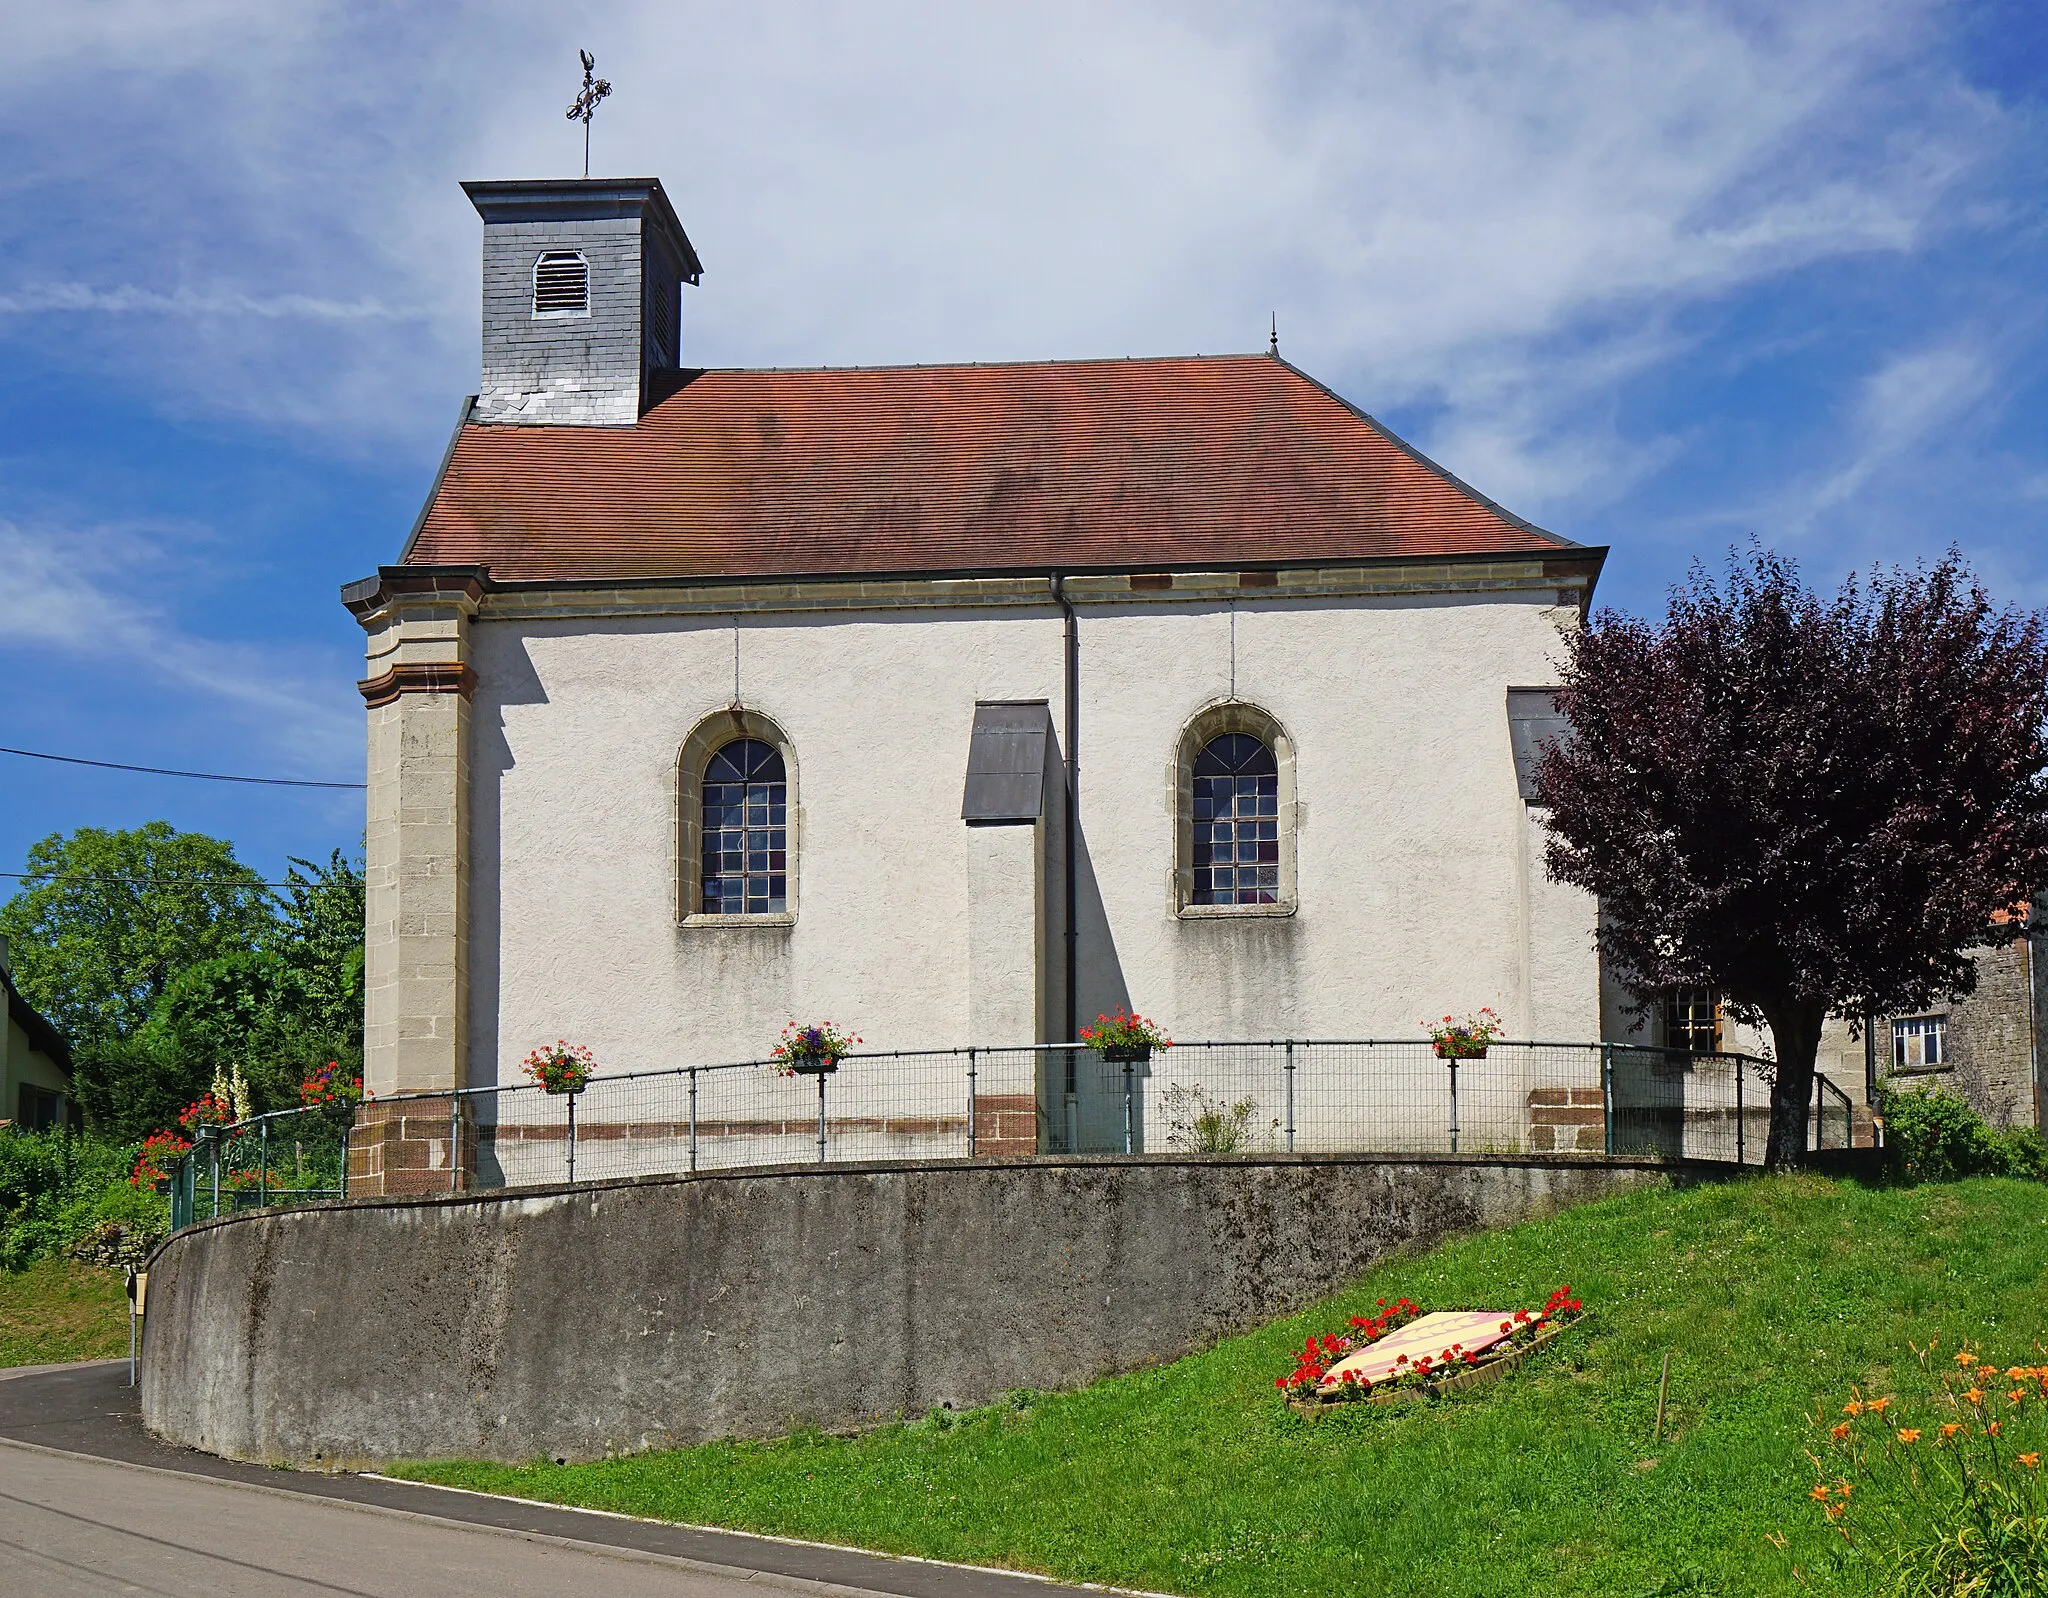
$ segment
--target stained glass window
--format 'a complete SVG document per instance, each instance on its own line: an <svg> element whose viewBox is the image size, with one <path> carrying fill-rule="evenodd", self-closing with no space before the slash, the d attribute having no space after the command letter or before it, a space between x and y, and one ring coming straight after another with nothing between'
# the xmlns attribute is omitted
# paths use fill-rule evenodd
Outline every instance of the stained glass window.
<svg viewBox="0 0 2048 1598"><path fill-rule="evenodd" d="M769 913L787 910L787 784L783 757L772 745L756 739L741 739L723 745L708 762L703 779L702 853L702 912L718 914Z"/></svg>
<svg viewBox="0 0 2048 1598"><path fill-rule="evenodd" d="M1254 736L1232 733L1211 740L1198 754L1193 777L1193 903L1200 905L1273 904L1279 899L1278 768L1273 750Z"/></svg>

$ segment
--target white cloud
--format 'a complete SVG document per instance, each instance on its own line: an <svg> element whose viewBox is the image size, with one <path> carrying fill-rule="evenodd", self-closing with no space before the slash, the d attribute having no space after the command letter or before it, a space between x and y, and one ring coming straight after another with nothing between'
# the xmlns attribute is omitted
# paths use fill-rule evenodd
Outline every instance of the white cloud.
<svg viewBox="0 0 2048 1598"><path fill-rule="evenodd" d="M338 693L334 661L312 659L312 651L209 639L189 630L147 592L175 569L189 577L198 566L188 552L200 535L190 528L126 525L29 525L0 518L0 650L64 654L82 662L140 667L160 686L212 701L244 737L314 777L351 769L360 761L361 714Z"/></svg>
<svg viewBox="0 0 2048 1598"><path fill-rule="evenodd" d="M1620 385L1683 348L1673 311L1817 261L1911 249L2004 129L1998 109L1953 79L1930 46L1944 14L1931 0L1746 9L1687 3L1632 9L1550 0L1252 4L1155 0L1006 7L939 0L742 7L608 0L569 12L533 1L410 9L212 3L48 8L30 21L0 69L0 126L27 155L5 186L0 297L33 309L38 284L114 284L73 309L124 310L118 332L15 312L0 335L51 341L191 406L259 418L347 448L429 447L474 371L476 227L457 178L573 174L580 132L563 118L584 44L617 88L595 125L596 168L664 176L709 268L686 311L687 358L714 364L797 364L1256 349L1275 309L1285 351L1371 408L1426 406L1442 419L1424 445L1529 514L1607 500L1677 446L1627 437L1611 412Z"/></svg>
<svg viewBox="0 0 2048 1598"><path fill-rule="evenodd" d="M1887 467L1897 464L1982 399L1992 388L1997 366L1987 352L1964 342L1950 344L1893 355L1865 379L1857 402L1847 459L1821 482L1802 494L1804 502L1787 520L1792 531L1806 533L1823 515L1855 501Z"/></svg>
<svg viewBox="0 0 2048 1598"><path fill-rule="evenodd" d="M183 287L169 294L128 285L102 289L76 283L34 285L15 292L0 292L0 315L22 316L65 311L88 313L255 317L265 319L301 319L318 321L385 320L399 314L373 301L339 302L301 295L259 296L237 293L204 294Z"/></svg>

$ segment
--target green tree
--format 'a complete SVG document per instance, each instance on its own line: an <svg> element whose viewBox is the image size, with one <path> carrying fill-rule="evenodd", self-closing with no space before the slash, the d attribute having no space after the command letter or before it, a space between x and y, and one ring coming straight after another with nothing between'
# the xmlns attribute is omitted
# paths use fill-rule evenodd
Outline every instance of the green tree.
<svg viewBox="0 0 2048 1598"><path fill-rule="evenodd" d="M294 1106L303 1079L327 1059L344 1062L352 1071L360 1066L363 992L363 876L338 850L325 867L294 859L275 915L254 947L232 951L186 967L164 989L140 1038L168 1077L201 1091L216 1071L239 1065L259 1111Z"/></svg>
<svg viewBox="0 0 2048 1598"><path fill-rule="evenodd" d="M337 849L325 867L293 858L270 941L282 968L281 1005L300 1034L327 1040L330 1047L360 1056L364 997L365 880L362 873Z"/></svg>
<svg viewBox="0 0 2048 1598"><path fill-rule="evenodd" d="M295 1104L304 1075L329 1058L360 1067L363 966L364 881L360 870L337 850L325 866L294 859L282 895L273 895L224 841L154 822L128 833L87 828L44 839L29 852L25 889L0 909L0 932L9 936L21 990L73 1041L79 1102L95 1129L133 1139L167 1124L222 1071L239 1065L262 1110Z"/></svg>
<svg viewBox="0 0 2048 1598"><path fill-rule="evenodd" d="M257 873L235 859L232 844L157 821L127 832L85 828L38 841L29 851L23 888L0 909L0 933L9 937L17 983L26 998L62 1030L84 1057L103 1044L131 1037L142 1028L175 975L200 961L261 944L273 925L272 902Z"/></svg>

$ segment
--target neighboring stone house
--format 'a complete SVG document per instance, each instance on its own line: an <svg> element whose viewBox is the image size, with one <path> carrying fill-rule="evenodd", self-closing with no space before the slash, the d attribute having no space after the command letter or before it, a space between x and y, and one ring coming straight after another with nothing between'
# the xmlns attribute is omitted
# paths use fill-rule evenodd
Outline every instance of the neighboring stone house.
<svg viewBox="0 0 2048 1598"><path fill-rule="evenodd" d="M2044 1035L2048 1030L2048 971L2043 970L2044 941L2048 941L2048 900L2039 899L2016 912L2026 931L2016 941L1975 950L1977 985L1973 994L1915 1014L1878 1018L1852 1038L1846 1026L1831 1025L1823 1041L1824 1054L1832 1052L1837 1073L1860 1081L1872 1094L1881 1082L1907 1089L1926 1084L1962 1094L1993 1126L2047 1126L2040 1080Z"/></svg>
<svg viewBox="0 0 2048 1598"><path fill-rule="evenodd" d="M81 1124L72 1084L72 1068L69 1050L63 1035L28 1003L15 985L6 939L0 936L0 990L4 990L6 1007L5 1039L0 1041L0 1122L34 1130Z"/></svg>
<svg viewBox="0 0 2048 1598"><path fill-rule="evenodd" d="M2048 1125L2041 1080L2044 1041L2048 1041L2048 975L2041 945L2048 940L2048 909L2040 899L2015 913L2026 929L2015 941L1975 949L1976 991L1921 1012L1880 1017L1855 1025L1832 1019L1823 1030L1816 1069L1859 1107L1875 1101L1877 1087L1884 1083L1908 1089L1925 1084L1961 1094L1994 1126ZM1769 1056L1769 1033L1730 1022L1712 990L1676 990L1658 995L1639 1011L1627 989L1610 980L1606 998L1605 1035L1613 1039L1702 1052L1727 1049Z"/></svg>
<svg viewBox="0 0 2048 1598"><path fill-rule="evenodd" d="M1589 898L1545 880L1540 824L1517 780L1547 713L1561 632L1583 616L1605 555L1530 525L1458 480L1278 354L829 370L696 370L681 363L679 291L702 267L656 181L469 184L484 225L484 374L400 560L344 591L369 640L367 1087L377 1094L510 1082L533 1045L564 1036L589 1044L607 1072L760 1057L787 1018L838 1018L878 1048L1065 1040L1100 1011L1131 1003L1188 1037L1418 1036L1418 1016L1491 1004L1517 1036L1595 1040L1602 1006Z"/></svg>

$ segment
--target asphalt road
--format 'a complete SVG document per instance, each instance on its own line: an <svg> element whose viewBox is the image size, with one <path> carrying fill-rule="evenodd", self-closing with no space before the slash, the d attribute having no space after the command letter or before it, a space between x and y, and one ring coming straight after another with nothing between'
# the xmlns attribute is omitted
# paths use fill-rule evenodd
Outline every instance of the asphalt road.
<svg viewBox="0 0 2048 1598"><path fill-rule="evenodd" d="M52 1453L0 1442L0 1581L11 1598L87 1598L100 1594L143 1594L174 1598L327 1598L420 1598L423 1594L513 1598L733 1598L775 1590L855 1592L800 1579L717 1569L668 1556L600 1548L252 1486Z"/></svg>
<svg viewBox="0 0 2048 1598"><path fill-rule="evenodd" d="M354 1595L358 1598L524 1598L524 1594L629 1598L658 1593L690 1598L783 1591L905 1598L1053 1598L1088 1591L1009 1573L896 1558L836 1547L594 1514L365 1476L270 1470L160 1443L143 1431L125 1360L21 1371L0 1370L0 1595L10 1598L127 1593L182 1598Z"/></svg>

